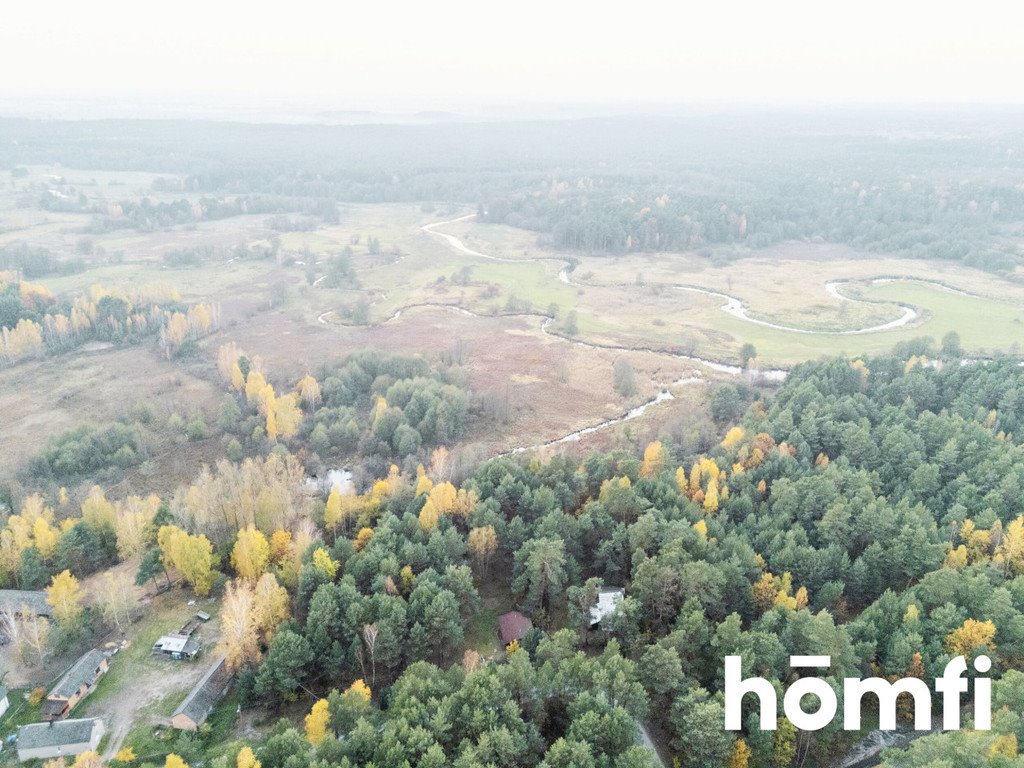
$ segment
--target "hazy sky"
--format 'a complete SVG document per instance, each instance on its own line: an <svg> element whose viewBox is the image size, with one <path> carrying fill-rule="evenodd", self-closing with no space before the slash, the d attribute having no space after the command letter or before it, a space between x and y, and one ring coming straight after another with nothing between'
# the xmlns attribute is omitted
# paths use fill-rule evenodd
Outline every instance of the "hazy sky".
<svg viewBox="0 0 1024 768"><path fill-rule="evenodd" d="M232 93L254 102L278 97L322 103L325 107L444 108L473 103L548 102L637 102L678 104L695 101L746 102L1024 102L1024 4L1011 0L871 0L836 2L829 0L680 1L671 3L449 0L430 2L230 2L187 0L164 3L112 0L7 0L0 19L0 94L24 98L61 94L82 97L144 91L190 98Z"/></svg>

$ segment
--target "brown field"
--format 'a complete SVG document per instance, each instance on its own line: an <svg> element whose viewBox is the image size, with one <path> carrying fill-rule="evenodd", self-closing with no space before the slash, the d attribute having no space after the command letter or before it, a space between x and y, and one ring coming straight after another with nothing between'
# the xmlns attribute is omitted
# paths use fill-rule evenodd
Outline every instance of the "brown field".
<svg viewBox="0 0 1024 768"><path fill-rule="evenodd" d="M222 392L217 385L187 372L177 365L162 358L151 348L129 347L81 351L0 370L0 408L6 415L0 430L0 439L5 447L2 474L8 480L32 456L39 452L49 439L83 424L101 425L129 416L133 407L140 403L148 403L153 407L154 423L163 423L173 410L187 415L200 410L213 418ZM165 491L176 484L172 479L196 468L205 451L180 452L171 445L157 445L150 466L144 465L135 471L142 483L127 481L123 490L133 492ZM179 465L181 472L164 472Z"/></svg>
<svg viewBox="0 0 1024 768"><path fill-rule="evenodd" d="M4 190L0 201L13 203L0 217L0 243L23 241L72 256L83 237L94 244L85 273L39 280L54 292L73 295L96 283L124 287L157 281L175 286L186 301L215 301L221 309L221 329L201 343L197 357L164 361L150 345L119 349L86 349L0 371L0 405L7 415L0 436L8 447L2 471L9 478L53 436L82 423L100 424L124 417L138 401L154 407L151 460L127 474L115 492L169 491L224 452L217 436L187 446L161 428L170 413L204 413L212 425L225 385L217 377L214 363L219 345L230 340L263 359L270 379L280 388L353 351L366 348L438 359L460 346L465 380L498 414L482 418L467 441L480 457L544 443L627 412L679 379L726 380L727 376L661 351L674 350L734 364L741 343L755 342L762 366L783 365L843 349L849 353L882 351L900 340L927 333L937 338L952 324L963 325L964 345L982 352L1011 344L1024 295L1023 285L958 265L888 259L822 243L784 243L722 266L692 253L615 256L558 253L539 245L537 234L467 219L438 228L494 259L465 254L420 226L463 216L472 209L448 208L429 213L414 205L347 205L340 208L341 223L304 232L273 232L269 216L252 215L146 232L123 230L88 235L89 215L47 213L15 202L18 193ZM676 398L635 419L558 448L576 451L673 429L699 434L707 425L695 415L694 403L707 395L705 385L675 387ZM899 301L921 309L919 320L899 330L854 336L794 333L765 328L721 312L721 299L672 288L681 283L737 295L754 317L793 326L844 328L883 323L899 316ZM51 174L64 175L65 188L95 184L112 201L148 193L153 174L83 174L35 167L21 187L46 190ZM325 274L326 261L349 246L359 285L339 289L313 283ZM639 392L631 399L619 398L612 386L612 364L623 354L634 364ZM162 257L171 249L215 245L219 254L188 269L167 267ZM573 342L542 330L543 315L552 307L562 319L570 309L578 313L579 334ZM281 244L277 260L227 259L227 250L267 243L275 236ZM915 283L872 284L866 281L887 275L939 281L977 296L963 297ZM829 281L852 281L845 292L871 301L843 301L825 292ZM368 302L370 325L354 326L347 314L360 298ZM1002 312L988 324L971 322L990 299ZM570 257L578 263L568 284L558 276ZM369 237L380 239L382 253L369 253Z"/></svg>

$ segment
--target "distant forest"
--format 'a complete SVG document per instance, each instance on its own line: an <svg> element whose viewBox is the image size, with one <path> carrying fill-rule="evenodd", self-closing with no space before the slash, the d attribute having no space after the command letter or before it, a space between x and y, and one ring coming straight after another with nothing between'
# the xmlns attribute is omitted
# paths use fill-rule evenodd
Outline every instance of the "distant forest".
<svg viewBox="0 0 1024 768"><path fill-rule="evenodd" d="M954 260L996 272L1011 272L1022 260L1019 241L1024 225L1020 115L1003 110L967 117L935 112L808 115L767 111L692 117L418 125L298 126L166 121L45 122L15 119L0 120L0 168L52 163L79 169L166 173L153 191L211 198L245 196L244 211L294 211L332 221L336 202L438 202L476 205L484 219L536 231L544 242L557 248L595 252L695 250L725 260L787 239L822 240L900 256ZM182 223L169 209L159 216L163 225ZM232 206L222 203L221 215L232 215Z"/></svg>

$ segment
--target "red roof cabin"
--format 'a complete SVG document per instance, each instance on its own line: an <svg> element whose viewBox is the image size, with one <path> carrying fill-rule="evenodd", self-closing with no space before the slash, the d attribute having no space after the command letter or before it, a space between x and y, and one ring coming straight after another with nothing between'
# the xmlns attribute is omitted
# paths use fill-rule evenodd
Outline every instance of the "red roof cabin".
<svg viewBox="0 0 1024 768"><path fill-rule="evenodd" d="M501 615L498 620L500 633L503 643L507 645L514 641L521 640L533 626L531 620L524 615L516 611L512 611Z"/></svg>

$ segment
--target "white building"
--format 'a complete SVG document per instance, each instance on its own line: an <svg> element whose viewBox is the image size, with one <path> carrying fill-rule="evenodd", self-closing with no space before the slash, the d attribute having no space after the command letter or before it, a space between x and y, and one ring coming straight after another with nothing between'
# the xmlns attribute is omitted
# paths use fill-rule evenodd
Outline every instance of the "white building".
<svg viewBox="0 0 1024 768"><path fill-rule="evenodd" d="M16 743L19 762L35 759L40 760L78 755L87 751L96 751L105 733L104 722L96 717L90 719L77 719L29 724L18 729Z"/></svg>
<svg viewBox="0 0 1024 768"><path fill-rule="evenodd" d="M624 588L601 588L598 594L598 602L590 609L591 629L597 628L604 619L613 613L625 595Z"/></svg>

